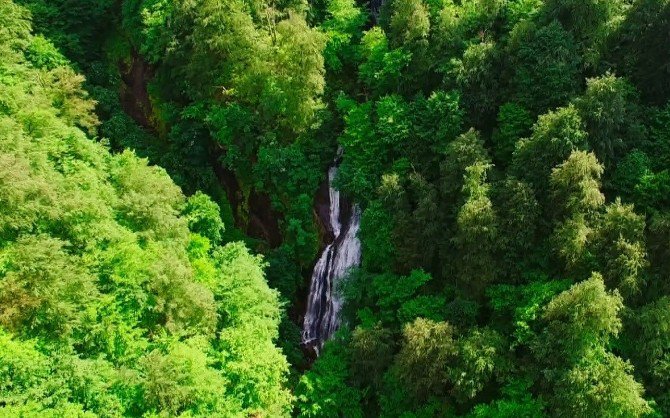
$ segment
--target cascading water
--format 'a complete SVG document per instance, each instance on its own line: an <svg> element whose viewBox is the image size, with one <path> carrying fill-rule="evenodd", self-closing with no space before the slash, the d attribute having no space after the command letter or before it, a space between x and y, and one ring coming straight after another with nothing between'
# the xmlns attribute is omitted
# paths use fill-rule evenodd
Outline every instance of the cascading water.
<svg viewBox="0 0 670 418"><path fill-rule="evenodd" d="M351 268L359 265L361 257L361 245L357 235L360 224L360 210L357 205L352 206L348 220L341 220L340 201L340 192L333 188L333 181L337 174L338 166L334 164L328 171L329 196L330 200L329 221L334 237L333 241L324 250L315 266L312 274L307 307L302 334L302 342L304 346L312 348L317 355L324 342L336 331L340 324L339 313L342 301L336 291L338 282L344 277Z"/></svg>

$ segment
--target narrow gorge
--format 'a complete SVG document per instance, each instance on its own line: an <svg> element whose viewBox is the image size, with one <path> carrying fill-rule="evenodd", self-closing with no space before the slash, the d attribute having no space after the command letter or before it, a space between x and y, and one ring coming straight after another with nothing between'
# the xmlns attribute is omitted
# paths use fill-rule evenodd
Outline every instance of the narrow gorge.
<svg viewBox="0 0 670 418"><path fill-rule="evenodd" d="M324 342L330 338L340 325L339 313L342 303L341 297L338 293L338 284L344 278L351 268L359 265L361 258L361 245L357 235L359 230L361 211L357 205L351 204L340 198L340 191L335 188L333 184L337 175L339 155L328 170L329 204L329 217L328 221L333 238L332 242L325 247L313 270L311 278L307 304L302 333L302 343L306 350L313 352L317 357ZM341 205L351 205L350 210L342 211Z"/></svg>

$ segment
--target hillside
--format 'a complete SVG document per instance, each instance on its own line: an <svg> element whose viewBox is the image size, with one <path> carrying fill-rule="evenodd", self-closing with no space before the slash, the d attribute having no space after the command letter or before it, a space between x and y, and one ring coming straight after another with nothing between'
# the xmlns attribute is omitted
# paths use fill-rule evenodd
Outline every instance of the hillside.
<svg viewBox="0 0 670 418"><path fill-rule="evenodd" d="M196 417L670 417L670 32L670 0L295 0L0 0L0 317L0 416Z"/></svg>

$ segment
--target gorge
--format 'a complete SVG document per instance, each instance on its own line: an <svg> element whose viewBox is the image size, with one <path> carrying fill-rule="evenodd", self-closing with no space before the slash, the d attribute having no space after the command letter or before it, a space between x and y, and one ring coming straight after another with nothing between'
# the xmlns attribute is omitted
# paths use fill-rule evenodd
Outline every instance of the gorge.
<svg viewBox="0 0 670 418"><path fill-rule="evenodd" d="M351 268L359 265L361 258L361 245L357 235L360 225L360 208L356 205L351 203L351 209L345 212L341 210L341 205L348 203L340 197L340 191L335 188L333 184L338 172L338 157L328 170L329 204L329 225L333 235L333 240L324 249L313 270L311 278L306 311L302 333L302 344L309 351L313 351L317 356L324 342L331 337L340 325L339 313L342 301L337 291L339 281L344 278Z"/></svg>

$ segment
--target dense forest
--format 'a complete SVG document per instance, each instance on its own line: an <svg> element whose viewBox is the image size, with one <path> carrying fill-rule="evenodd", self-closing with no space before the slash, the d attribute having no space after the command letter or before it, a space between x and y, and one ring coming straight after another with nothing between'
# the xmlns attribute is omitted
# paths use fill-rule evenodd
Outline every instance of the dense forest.
<svg viewBox="0 0 670 418"><path fill-rule="evenodd" d="M0 0L0 417L399 417L403 418L670 417L670 0L166 0ZM336 333L310 350L302 334L314 266L353 214L337 211L337 232L331 225L335 190L361 220L357 236L363 258L325 291L342 303Z"/></svg>

